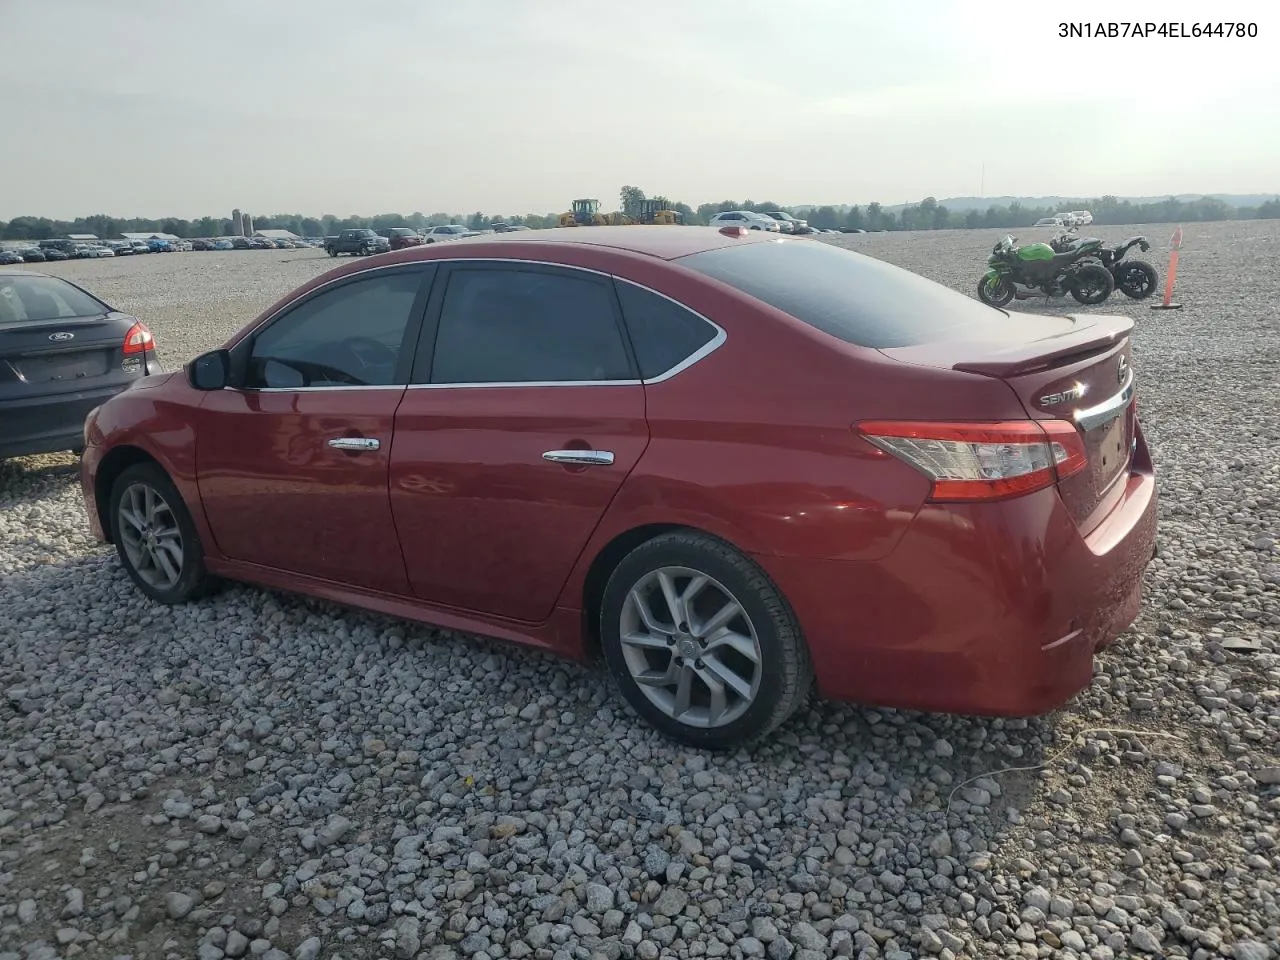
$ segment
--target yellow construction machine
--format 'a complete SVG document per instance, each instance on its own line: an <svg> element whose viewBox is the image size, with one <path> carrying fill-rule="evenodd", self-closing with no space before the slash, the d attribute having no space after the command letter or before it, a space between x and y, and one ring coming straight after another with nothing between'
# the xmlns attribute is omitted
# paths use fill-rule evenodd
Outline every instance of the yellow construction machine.
<svg viewBox="0 0 1280 960"><path fill-rule="evenodd" d="M666 206L665 202L659 199L646 199L642 203L635 222L643 224L678 225L685 221L681 213Z"/></svg>
<svg viewBox="0 0 1280 960"><path fill-rule="evenodd" d="M561 214L559 220L560 226L565 227L604 225L619 225L633 223L632 219L619 212L609 213L600 213L599 208L601 202L597 199L580 199L572 201L572 210Z"/></svg>
<svg viewBox="0 0 1280 960"><path fill-rule="evenodd" d="M566 227L601 225L667 224L683 224L683 216L678 212L668 208L663 201L646 199L634 217L622 212L603 213L599 211L600 201L596 199L580 199L572 201L572 210L561 214L559 218L559 226Z"/></svg>

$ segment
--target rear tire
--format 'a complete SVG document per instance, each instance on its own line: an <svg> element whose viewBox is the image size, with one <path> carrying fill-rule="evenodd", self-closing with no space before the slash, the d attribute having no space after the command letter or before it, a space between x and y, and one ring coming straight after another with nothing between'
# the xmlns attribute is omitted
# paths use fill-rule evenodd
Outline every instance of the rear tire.
<svg viewBox="0 0 1280 960"><path fill-rule="evenodd" d="M1159 281L1158 273L1153 266L1143 260L1122 261L1116 268L1113 275L1116 286L1124 295L1136 300L1142 300L1148 298L1156 291Z"/></svg>
<svg viewBox="0 0 1280 960"><path fill-rule="evenodd" d="M614 570L604 590L601 606L600 633L606 663L622 694L636 713L668 738L691 747L722 751L745 745L769 735L799 708L813 687L813 672L807 647L795 617L782 595L759 567L728 544L698 532L674 532L658 536L633 550Z"/></svg>
<svg viewBox="0 0 1280 960"><path fill-rule="evenodd" d="M113 484L108 503L108 517L112 538L122 565L137 587L152 600L168 605L185 603L199 598L211 589L213 581L205 568L202 545L190 514L177 489L164 471L155 463L139 463L124 470Z"/></svg>
<svg viewBox="0 0 1280 960"><path fill-rule="evenodd" d="M985 276L979 279L977 287L978 296L981 301L994 307L1003 307L1013 300L1016 292L1013 284L1004 277L998 276L991 278Z"/></svg>
<svg viewBox="0 0 1280 960"><path fill-rule="evenodd" d="M1083 305L1093 305L1103 303L1115 289L1115 280L1107 269L1099 264L1088 263L1080 267L1071 279L1070 292L1073 298Z"/></svg>
<svg viewBox="0 0 1280 960"><path fill-rule="evenodd" d="M338 256L338 252L336 248L329 248L327 252L330 256L335 258Z"/></svg>

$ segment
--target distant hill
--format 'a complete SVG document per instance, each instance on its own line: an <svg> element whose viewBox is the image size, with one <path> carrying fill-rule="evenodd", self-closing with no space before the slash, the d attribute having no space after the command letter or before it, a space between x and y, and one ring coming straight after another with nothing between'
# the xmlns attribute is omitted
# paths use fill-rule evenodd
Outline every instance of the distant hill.
<svg viewBox="0 0 1280 960"><path fill-rule="evenodd" d="M955 213L966 213L972 210L986 211L990 206L1007 207L1015 201L1025 208L1084 209L1090 203L1090 198L1051 196L1029 197L1002 196L984 197L969 197L938 198L938 204ZM1190 193L1173 195L1180 202L1191 202L1201 199L1216 199L1233 208L1255 207L1275 198L1280 194L1201 194ZM1169 195L1121 196L1115 199L1136 205L1162 202L1169 199ZM896 204L882 207L885 212L901 212L909 204ZM852 208L852 204L831 205L842 214ZM817 209L824 204L802 204L792 209Z"/></svg>

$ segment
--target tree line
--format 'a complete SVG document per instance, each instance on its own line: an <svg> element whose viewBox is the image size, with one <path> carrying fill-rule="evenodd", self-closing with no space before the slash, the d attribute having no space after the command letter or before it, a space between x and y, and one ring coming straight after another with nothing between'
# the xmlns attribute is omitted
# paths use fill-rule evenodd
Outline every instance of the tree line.
<svg viewBox="0 0 1280 960"><path fill-rule="evenodd" d="M952 211L932 197L897 210L887 210L878 202L844 208L833 206L784 207L773 202L735 201L702 204L696 207L658 195L650 197L637 186L624 186L619 193L620 210L633 216L647 200L655 200L683 215L687 224L705 224L718 212L741 209L763 212L784 209L819 228L859 230L1018 229L1060 212L1050 207L1026 207L1018 202L964 212ZM329 236L350 228L373 228L376 232L402 226L417 229L460 222L472 229L486 229L499 222L542 228L558 225L560 213L509 215L486 214L480 211L469 214L445 213L380 214L372 217L354 216L283 214L255 217L254 229L284 229L305 237ZM161 232L185 238L211 238L235 234L230 218L206 217L190 220L175 218L126 218L97 214L66 221L25 215L0 224L0 239L34 241L83 232L107 239L125 232ZM1163 223L1280 218L1280 198L1271 199L1255 207L1235 207L1211 197L1186 202L1175 198L1149 203L1136 203L1110 196L1078 201L1078 208L1091 210L1094 224Z"/></svg>

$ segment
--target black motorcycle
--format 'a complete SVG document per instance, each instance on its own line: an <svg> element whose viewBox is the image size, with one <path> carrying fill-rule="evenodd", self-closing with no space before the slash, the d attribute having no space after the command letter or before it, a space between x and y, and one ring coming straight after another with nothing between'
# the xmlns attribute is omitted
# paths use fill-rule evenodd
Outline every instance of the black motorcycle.
<svg viewBox="0 0 1280 960"><path fill-rule="evenodd" d="M1131 299L1142 300L1151 296L1158 288L1159 276L1154 267L1146 261L1134 259L1124 260L1129 250L1135 246L1145 253L1150 249L1150 242L1143 236L1133 236L1116 247L1108 248L1103 241L1090 237L1082 238L1069 231L1049 241L1056 254L1088 249L1087 256L1100 262L1112 275L1116 288Z"/></svg>

